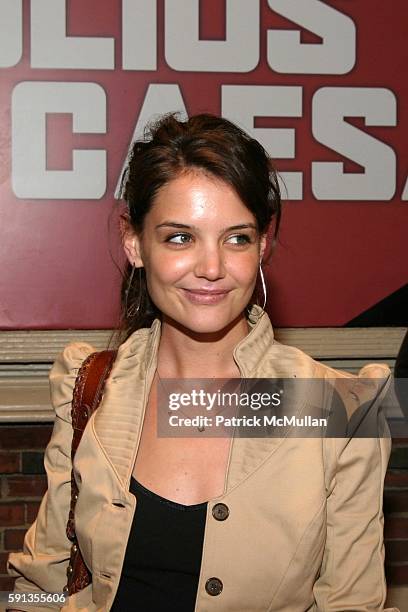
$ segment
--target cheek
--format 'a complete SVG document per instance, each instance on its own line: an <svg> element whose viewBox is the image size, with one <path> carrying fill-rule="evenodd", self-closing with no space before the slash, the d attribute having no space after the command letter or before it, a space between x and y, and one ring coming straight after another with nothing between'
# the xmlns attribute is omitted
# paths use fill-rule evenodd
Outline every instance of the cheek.
<svg viewBox="0 0 408 612"><path fill-rule="evenodd" d="M229 261L228 270L231 275L237 280L244 284L250 284L256 281L259 265L259 260L257 255L251 254L246 255L248 256L233 259Z"/></svg>
<svg viewBox="0 0 408 612"><path fill-rule="evenodd" d="M145 265L147 273L149 277L165 284L173 282L182 277L187 273L191 271L192 265L191 258L187 256L189 255L172 252L166 252L166 254L160 253L155 253L147 260Z"/></svg>

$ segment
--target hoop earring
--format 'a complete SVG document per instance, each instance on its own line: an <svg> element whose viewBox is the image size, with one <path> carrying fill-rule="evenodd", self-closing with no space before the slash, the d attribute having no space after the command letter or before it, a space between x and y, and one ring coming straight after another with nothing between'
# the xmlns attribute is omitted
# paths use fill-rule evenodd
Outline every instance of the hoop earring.
<svg viewBox="0 0 408 612"><path fill-rule="evenodd" d="M126 318L131 318L138 314L141 306L141 290L140 292L141 284L141 272L142 268L140 267L138 268L139 274L139 293L137 305L132 304L129 309L128 304L128 298L132 284L134 274L136 267L134 263L132 265L132 270L130 275L125 293L125 312Z"/></svg>
<svg viewBox="0 0 408 612"><path fill-rule="evenodd" d="M261 264L261 262L260 261L259 267L259 271L261 279L262 286L264 297L264 302L262 308L262 310L266 310L265 309L267 298L267 294L265 281L263 272Z"/></svg>

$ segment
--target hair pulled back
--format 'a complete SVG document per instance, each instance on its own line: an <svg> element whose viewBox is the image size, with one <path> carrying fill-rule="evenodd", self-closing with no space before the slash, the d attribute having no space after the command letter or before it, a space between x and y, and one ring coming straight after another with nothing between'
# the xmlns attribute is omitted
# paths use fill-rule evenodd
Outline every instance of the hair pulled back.
<svg viewBox="0 0 408 612"><path fill-rule="evenodd" d="M134 142L129 153L129 164L123 180L123 196L127 204L126 219L130 230L140 233L143 229L144 221L159 190L170 181L189 171L200 171L223 181L233 188L246 207L254 214L259 233L267 232L273 217L275 221L274 237L277 236L281 214L281 201L278 180L270 158L263 146L230 121L210 114L195 115L184 121L177 118L176 112L162 116L157 122L147 125L143 139ZM148 294L144 268L138 271L128 262L124 274L121 292L122 330L125 339L140 327L149 327L155 318L161 315Z"/></svg>

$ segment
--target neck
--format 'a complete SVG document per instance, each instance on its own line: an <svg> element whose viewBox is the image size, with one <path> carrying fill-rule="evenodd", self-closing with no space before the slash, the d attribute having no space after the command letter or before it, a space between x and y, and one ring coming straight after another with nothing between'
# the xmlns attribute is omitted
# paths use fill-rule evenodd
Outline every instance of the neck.
<svg viewBox="0 0 408 612"><path fill-rule="evenodd" d="M208 334L195 333L190 331L163 315L160 343L158 351L158 370L161 377L176 378L232 378L239 377L240 373L233 357L233 351L236 345L248 334L249 328L244 314L242 314L225 329L221 331Z"/></svg>

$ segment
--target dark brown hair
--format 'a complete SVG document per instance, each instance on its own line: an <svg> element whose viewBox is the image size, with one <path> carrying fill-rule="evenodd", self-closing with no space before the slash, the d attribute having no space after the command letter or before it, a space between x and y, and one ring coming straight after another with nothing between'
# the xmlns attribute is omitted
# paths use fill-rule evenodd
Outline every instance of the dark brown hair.
<svg viewBox="0 0 408 612"><path fill-rule="evenodd" d="M276 239L281 215L281 200L277 176L269 156L261 144L228 120L208 114L199 114L184 121L177 118L177 114L173 113L164 116L146 128L144 139L133 142L129 156L129 164L123 180L123 195L127 205L126 220L132 230L142 232L144 220L159 190L171 180L190 170L198 170L223 181L233 188L244 204L255 216L259 233L267 232L273 217L275 221L274 235ZM150 326L154 319L161 314L151 300L147 290L144 268L134 271L129 261L124 272L121 294L122 328L123 339L127 338L137 329Z"/></svg>

